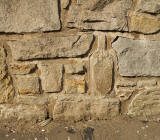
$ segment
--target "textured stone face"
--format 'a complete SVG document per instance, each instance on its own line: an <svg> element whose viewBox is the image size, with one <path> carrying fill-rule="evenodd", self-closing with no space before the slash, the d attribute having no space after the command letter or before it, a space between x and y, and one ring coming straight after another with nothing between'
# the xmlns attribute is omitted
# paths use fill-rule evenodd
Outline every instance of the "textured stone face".
<svg viewBox="0 0 160 140"><path fill-rule="evenodd" d="M129 30L132 31L138 32L146 34L149 34L158 32L160 29L160 22L158 18L152 16L151 18L151 16L143 15L144 16L140 15L135 15L130 18Z"/></svg>
<svg viewBox="0 0 160 140"><path fill-rule="evenodd" d="M0 12L1 10L0 17L0 32L14 32L18 33L25 32L38 32L43 31L58 30L60 29L60 25L58 7L58 0L28 0L30 1L22 0L1 0L0 5Z"/></svg>
<svg viewBox="0 0 160 140"><path fill-rule="evenodd" d="M6 104L2 104L1 106L0 104L0 116L1 120L9 120L16 119L16 121L24 120L27 121L34 121L34 123L39 120L44 120L47 115L47 113L45 109L41 107L34 105L30 106L26 105L14 105L14 108L13 105Z"/></svg>
<svg viewBox="0 0 160 140"><path fill-rule="evenodd" d="M152 89L150 90L145 90L138 93L134 98L128 108L128 115L133 116L131 117L136 117L142 120L157 120L159 118L160 114L160 96L159 92L160 94L160 89Z"/></svg>
<svg viewBox="0 0 160 140"><path fill-rule="evenodd" d="M0 103L6 103L11 102L15 94L15 93L12 81L10 75L9 75L7 66L6 61L6 56L5 49L4 49L2 44L0 42Z"/></svg>
<svg viewBox="0 0 160 140"><path fill-rule="evenodd" d="M72 57L77 57L82 56L88 53L93 42L93 35L87 34L89 35L86 34L82 35L73 35L62 37L43 38L27 40L12 41L8 42L9 46L10 46L12 51L12 55L15 60L20 60L39 59L43 59L50 58L67 57L65 58Z"/></svg>
<svg viewBox="0 0 160 140"><path fill-rule="evenodd" d="M14 64L10 66L10 70L12 74L17 75L23 75L28 74L35 70L36 69L36 65L34 64L22 65Z"/></svg>
<svg viewBox="0 0 160 140"><path fill-rule="evenodd" d="M39 65L39 67L41 71L41 76L42 90L44 90L44 92L60 92L62 89L62 84L63 72L62 74L63 70L63 65L54 63L43 63Z"/></svg>
<svg viewBox="0 0 160 140"><path fill-rule="evenodd" d="M160 41L139 40L136 40L125 38L119 37L119 39L115 42L112 44L113 48L117 53L118 57L118 60L119 72L121 76L160 76L160 70L159 72L160 66L160 62L159 64L160 58Z"/></svg>
<svg viewBox="0 0 160 140"><path fill-rule="evenodd" d="M17 81L18 91L20 94L36 94L40 92L39 85L39 78L37 77L23 76L17 76L16 83Z"/></svg>
<svg viewBox="0 0 160 140"><path fill-rule="evenodd" d="M117 116L119 113L119 100L114 98L104 98L94 97L80 96L82 95L76 96L78 95L74 96L73 95L69 96L62 96L57 99L54 108L53 113L53 117L54 119L63 120L74 120L76 121L81 120L100 119L106 119Z"/></svg>
<svg viewBox="0 0 160 140"><path fill-rule="evenodd" d="M95 52L90 58L90 90L91 94L96 95L103 95L107 94L111 90L112 84L112 80L113 62L111 56L109 56L109 55L105 47L106 47L105 40L105 36L101 36L99 39L98 49Z"/></svg>
<svg viewBox="0 0 160 140"><path fill-rule="evenodd" d="M73 76L68 76L65 80L65 85L64 83L65 87L65 90L66 94L82 94L86 92L86 83L84 77L85 76L77 75L71 75Z"/></svg>
<svg viewBox="0 0 160 140"><path fill-rule="evenodd" d="M160 1L158 0L139 0L137 5L136 9L138 12L153 13L160 13Z"/></svg>
<svg viewBox="0 0 160 140"><path fill-rule="evenodd" d="M68 14L67 23L67 27L72 28L79 28L83 30L120 30L127 30L127 22L126 18L128 10L130 9L132 4L132 0L88 0L81 0L71 6Z"/></svg>

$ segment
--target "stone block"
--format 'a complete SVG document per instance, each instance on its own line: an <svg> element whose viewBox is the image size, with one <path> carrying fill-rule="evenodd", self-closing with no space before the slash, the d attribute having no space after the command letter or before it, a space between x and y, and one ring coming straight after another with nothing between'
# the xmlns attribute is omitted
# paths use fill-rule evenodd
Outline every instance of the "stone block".
<svg viewBox="0 0 160 140"><path fill-rule="evenodd" d="M8 72L8 69L6 61L6 51L3 47L3 44L0 43L0 103L8 103L12 102L13 99L15 94L14 85L13 87L12 79Z"/></svg>
<svg viewBox="0 0 160 140"><path fill-rule="evenodd" d="M24 76L18 76L16 77L16 81L18 88L18 92L21 94L36 94L40 93L39 79L38 77Z"/></svg>
<svg viewBox="0 0 160 140"><path fill-rule="evenodd" d="M73 96L73 95L65 96L60 96L57 98L56 103L53 110L53 118L56 120L75 121L83 120L98 119L107 119L112 118L118 115L119 115L119 107L120 103L118 99L114 98L95 97L90 96L78 95Z"/></svg>
<svg viewBox="0 0 160 140"><path fill-rule="evenodd" d="M60 22L59 17L58 0L32 0L28 1L24 0L1 0L0 5L0 12L1 10L0 17L0 32L13 32L17 33L28 32L34 32L47 31L60 30Z"/></svg>
<svg viewBox="0 0 160 140"><path fill-rule="evenodd" d="M112 57L111 57L106 49L105 43L106 39L105 36L99 36L99 40L98 49L91 55L90 60L90 85L89 83L90 94L95 95L101 95L103 96L110 92L112 87L113 71L113 62Z"/></svg>
<svg viewBox="0 0 160 140"><path fill-rule="evenodd" d="M134 15L130 17L129 30L130 32L134 32L132 31L146 34L157 33L160 29L160 22L158 18L153 16L151 17L152 16L142 15Z"/></svg>
<svg viewBox="0 0 160 140"><path fill-rule="evenodd" d="M78 28L82 30L113 30L122 31L127 30L127 21L126 16L127 18L127 14L132 5L132 0L88 0L80 0L82 1L77 1L77 3L72 3L71 7L70 5L67 21L67 27L72 28Z"/></svg>
<svg viewBox="0 0 160 140"><path fill-rule="evenodd" d="M45 92L60 92L62 90L63 76L63 66L62 64L50 63L41 63L39 66L40 72L41 70L41 75L40 75L42 86L42 90Z"/></svg>
<svg viewBox="0 0 160 140"><path fill-rule="evenodd" d="M159 64L160 58L160 41L142 40L131 39L127 38L119 37L119 39L115 42L112 45L113 49L117 52L118 58L118 60L119 72L121 76L160 76L160 70L159 72L160 66L160 62Z"/></svg>
<svg viewBox="0 0 160 140"><path fill-rule="evenodd" d="M139 92L133 99L130 104L128 108L128 113L126 113L130 116L135 117L141 120L152 120L150 121L156 120L157 122L157 120L160 116L160 89L155 89L157 88L153 89L152 89L140 91Z"/></svg>
<svg viewBox="0 0 160 140"><path fill-rule="evenodd" d="M26 40L8 41L8 45L10 46L13 58L16 60L33 60L38 59L57 58L63 58L78 57L86 55L90 50L92 46L94 39L93 35L89 34L86 34L82 35L70 35L58 37L49 37L41 38Z"/></svg>
<svg viewBox="0 0 160 140"><path fill-rule="evenodd" d="M65 72L68 74L84 74L85 72L85 68L83 64L81 63L77 63L73 64L66 64L65 67Z"/></svg>
<svg viewBox="0 0 160 140"><path fill-rule="evenodd" d="M13 64L9 66L11 67L10 68L11 74L16 75L23 75L28 74L32 72L36 69L36 65L34 64L23 65L22 63L22 65L18 64Z"/></svg>
<svg viewBox="0 0 160 140"><path fill-rule="evenodd" d="M158 0L139 0L137 4L136 11L151 14L149 13L153 14L157 14L160 13L160 1Z"/></svg>
<svg viewBox="0 0 160 140"><path fill-rule="evenodd" d="M68 76L65 80L64 86L66 94L81 94L85 93L87 89L86 90L87 86L86 88L86 82L84 76L76 75L71 75L73 76Z"/></svg>

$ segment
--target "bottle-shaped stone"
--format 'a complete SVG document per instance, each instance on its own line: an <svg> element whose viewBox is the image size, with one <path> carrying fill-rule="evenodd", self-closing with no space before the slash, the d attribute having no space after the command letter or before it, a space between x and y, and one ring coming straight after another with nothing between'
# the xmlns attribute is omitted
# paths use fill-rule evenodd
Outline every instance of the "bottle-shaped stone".
<svg viewBox="0 0 160 140"><path fill-rule="evenodd" d="M96 51L90 56L90 89L90 93L91 95L100 96L98 95L102 96L105 95L111 91L112 87L112 82L113 76L112 78L113 66L113 62L112 58L109 54L107 50L106 36L103 34L98 36L98 47Z"/></svg>

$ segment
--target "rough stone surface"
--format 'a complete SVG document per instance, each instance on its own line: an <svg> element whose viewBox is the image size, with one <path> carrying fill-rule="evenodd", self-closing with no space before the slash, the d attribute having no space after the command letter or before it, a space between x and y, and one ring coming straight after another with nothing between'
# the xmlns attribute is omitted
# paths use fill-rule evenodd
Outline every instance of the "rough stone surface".
<svg viewBox="0 0 160 140"><path fill-rule="evenodd" d="M74 121L95 119L108 119L117 116L119 113L119 100L114 98L106 98L96 97L80 96L76 96L70 95L72 96L64 96L58 97L58 98L54 107L53 113L53 117L56 121L56 119L61 120L70 120Z"/></svg>
<svg viewBox="0 0 160 140"><path fill-rule="evenodd" d="M36 69L36 65L34 64L22 65L16 64L14 64L10 66L10 70L12 74L17 75L23 75L31 73Z"/></svg>
<svg viewBox="0 0 160 140"><path fill-rule="evenodd" d="M64 9L68 9L71 2L71 0L61 0L61 7Z"/></svg>
<svg viewBox="0 0 160 140"><path fill-rule="evenodd" d="M66 64L65 67L65 72L69 74L84 74L85 72L85 66L81 63L77 63L75 64Z"/></svg>
<svg viewBox="0 0 160 140"><path fill-rule="evenodd" d="M139 0L137 5L136 10L139 12L150 13L155 14L160 13L160 1L158 0Z"/></svg>
<svg viewBox="0 0 160 140"><path fill-rule="evenodd" d="M28 1L24 0L1 0L0 5L0 12L1 10L0 17L0 32L14 32L18 33L25 32L35 32L44 31L59 30L60 28L60 24L58 6L58 0L32 0Z"/></svg>
<svg viewBox="0 0 160 140"><path fill-rule="evenodd" d="M133 15L135 16L131 16L130 19L129 27L129 31L139 32L141 33L148 34L155 33L160 31L160 22L158 18L152 16L152 17L144 15Z"/></svg>
<svg viewBox="0 0 160 140"><path fill-rule="evenodd" d="M9 46L10 46L12 51L12 55L15 60L22 60L39 59L54 58L63 57L61 58L67 57L65 58L72 57L78 57L87 54L90 49L93 42L93 35L87 34L89 35L86 34L82 35L73 35L58 37L39 38L37 39L26 40L12 41L8 42Z"/></svg>
<svg viewBox="0 0 160 140"><path fill-rule="evenodd" d="M82 1L77 1L77 3L72 4L72 5L68 14L67 23L67 27L72 28L79 28L83 30L116 30L120 31L123 30L127 30L127 21L126 16L127 18L127 13L131 7L132 5L132 0L98 0L80 0Z"/></svg>
<svg viewBox="0 0 160 140"><path fill-rule="evenodd" d="M38 77L24 76L17 76L16 81L18 88L18 92L21 94L36 94L40 93L39 79Z"/></svg>
<svg viewBox="0 0 160 140"><path fill-rule="evenodd" d="M8 68L6 62L6 56L5 49L4 49L2 44L0 42L0 103L5 103L10 102L12 101L15 94L15 91L13 85L12 80L8 72Z"/></svg>
<svg viewBox="0 0 160 140"><path fill-rule="evenodd" d="M134 40L132 39L119 37L119 39L115 42L112 45L113 49L117 52L118 58L118 60L119 72L121 76L160 76L160 70L159 72L160 65L159 61L160 55L160 41L141 40Z"/></svg>
<svg viewBox="0 0 160 140"><path fill-rule="evenodd" d="M91 94L96 95L103 95L108 94L112 87L112 80L113 64L111 56L108 53L105 47L105 36L101 36L99 39L98 49L94 52L90 58L90 90Z"/></svg>
<svg viewBox="0 0 160 140"><path fill-rule="evenodd" d="M54 63L41 63L39 66L40 71L41 69L41 73L40 78L41 76L42 90L45 92L60 92L62 90L63 74L63 65Z"/></svg>
<svg viewBox="0 0 160 140"><path fill-rule="evenodd" d="M160 105L160 89L151 89L149 90L145 90L138 93L134 98L130 104L128 108L128 115L132 116L133 117L137 117L138 119L145 120L157 120L159 118L160 114L160 109L159 111Z"/></svg>
<svg viewBox="0 0 160 140"><path fill-rule="evenodd" d="M72 76L68 76L65 80L65 85L64 83L65 88L64 86L65 90L65 93L68 94L81 94L85 93L87 89L86 90L87 86L86 88L86 82L84 76L79 76L81 75L78 76L74 75Z"/></svg>
<svg viewBox="0 0 160 140"><path fill-rule="evenodd" d="M1 120L14 120L18 121L22 120L29 121L33 121L35 122L39 120L44 120L47 115L47 114L46 110L42 107L41 107L34 105L30 106L26 105L17 105L7 104L5 104L0 105L0 116Z"/></svg>

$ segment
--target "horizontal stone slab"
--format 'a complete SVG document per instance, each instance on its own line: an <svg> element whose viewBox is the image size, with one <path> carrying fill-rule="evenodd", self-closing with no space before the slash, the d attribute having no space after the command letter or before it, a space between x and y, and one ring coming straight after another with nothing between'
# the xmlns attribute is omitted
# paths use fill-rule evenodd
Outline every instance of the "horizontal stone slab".
<svg viewBox="0 0 160 140"><path fill-rule="evenodd" d="M76 96L72 95L67 96L63 95L64 96L58 96L57 100L53 102L55 102L55 104L53 110L53 118L56 120L77 121L81 120L100 119L108 119L116 116L119 115L119 107L120 103L118 99L114 98L95 97L91 96L75 95Z"/></svg>
<svg viewBox="0 0 160 140"><path fill-rule="evenodd" d="M34 32L45 31L60 30L60 24L58 8L58 0L29 0L31 1L23 0L1 0L0 5L0 32L13 32L17 33L26 32Z"/></svg>
<svg viewBox="0 0 160 140"><path fill-rule="evenodd" d="M160 70L159 72L160 66L160 41L141 40L131 39L127 38L119 37L117 41L112 44L113 49L117 52L118 58L118 60L119 72L121 76L160 76Z"/></svg>
<svg viewBox="0 0 160 140"><path fill-rule="evenodd" d="M11 41L7 42L11 49L13 58L16 60L25 60L38 59L57 58L62 58L67 57L65 58L74 57L79 57L87 54L91 48L91 47L93 43L94 39L93 35L89 34L86 34L82 35L72 35L57 37L40 38L28 40L23 40Z"/></svg>

